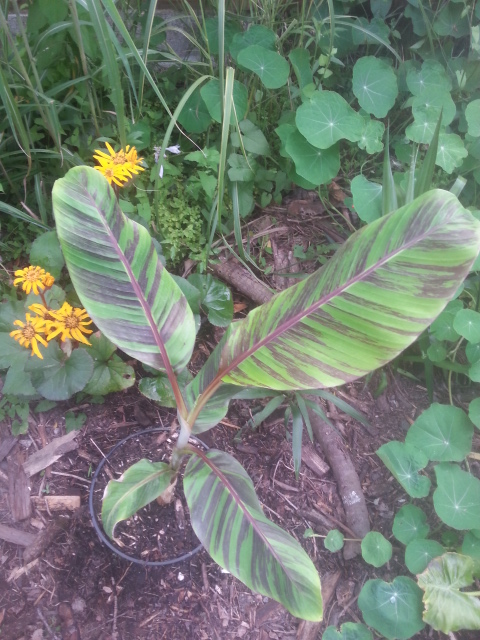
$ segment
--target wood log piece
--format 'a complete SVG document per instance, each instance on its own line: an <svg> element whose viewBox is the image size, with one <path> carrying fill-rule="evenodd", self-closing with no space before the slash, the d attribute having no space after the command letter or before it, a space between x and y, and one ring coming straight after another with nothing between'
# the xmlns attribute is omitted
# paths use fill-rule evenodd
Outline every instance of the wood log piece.
<svg viewBox="0 0 480 640"><path fill-rule="evenodd" d="M51 512L64 511L74 511L81 507L81 499L79 495L70 495L64 496L54 495L46 495L44 496L32 496L31 501L37 509Z"/></svg>
<svg viewBox="0 0 480 640"><path fill-rule="evenodd" d="M1 524L0 525L0 539L4 540L11 543L16 544L20 546L27 546L33 543L37 535L27 532Z"/></svg>

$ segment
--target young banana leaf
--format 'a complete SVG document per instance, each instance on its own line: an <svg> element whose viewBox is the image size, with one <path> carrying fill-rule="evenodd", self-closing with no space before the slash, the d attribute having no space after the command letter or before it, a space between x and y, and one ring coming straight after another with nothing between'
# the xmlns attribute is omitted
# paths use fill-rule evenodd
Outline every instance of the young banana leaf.
<svg viewBox="0 0 480 640"><path fill-rule="evenodd" d="M147 231L122 215L108 182L92 168L76 167L54 185L53 201L57 230L70 274L80 299L100 329L124 351L168 373L178 400L181 423L199 433L222 419L231 398L245 386L277 390L304 390L334 386L353 380L388 362L406 347L428 326L455 294L480 249L480 224L462 207L454 195L437 189L356 232L320 270L249 314L245 320L231 325L198 376L188 385L183 399L173 372L186 365L195 338L194 321L183 294L158 261ZM183 481L194 530L213 558L252 588L279 601L296 616L319 621L322 614L320 584L315 568L296 541L264 517L251 481L240 465L228 454L213 450L205 453L192 450ZM154 499L163 489L164 468L149 470L151 481L127 471L124 492L119 481L106 492L102 514L112 531L117 521L134 513L144 502L138 495Z"/></svg>

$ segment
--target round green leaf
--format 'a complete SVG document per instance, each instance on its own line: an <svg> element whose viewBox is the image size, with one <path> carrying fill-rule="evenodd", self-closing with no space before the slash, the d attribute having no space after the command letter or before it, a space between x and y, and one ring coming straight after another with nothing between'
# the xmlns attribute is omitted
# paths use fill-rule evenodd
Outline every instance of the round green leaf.
<svg viewBox="0 0 480 640"><path fill-rule="evenodd" d="M324 544L325 548L331 552L336 552L342 549L344 545L344 536L339 530L336 529L329 531L327 535L324 540Z"/></svg>
<svg viewBox="0 0 480 640"><path fill-rule="evenodd" d="M237 57L237 61L240 65L256 74L260 79L265 87L269 89L275 89L284 86L287 82L290 73L290 69L288 61L276 52L265 48L262 46L254 44L240 51Z"/></svg>
<svg viewBox="0 0 480 640"><path fill-rule="evenodd" d="M480 360L472 364L472 365L469 369L468 374L470 378L473 382L480 382Z"/></svg>
<svg viewBox="0 0 480 640"><path fill-rule="evenodd" d="M382 185L369 181L362 175L358 175L351 181L351 189L353 200L355 210L362 221L369 223L381 217L382 217Z"/></svg>
<svg viewBox="0 0 480 640"><path fill-rule="evenodd" d="M448 2L438 14L433 24L433 28L436 34L440 36L450 36L456 38L460 38L468 35L470 30L468 12L465 11L463 4L456 4L453 2Z"/></svg>
<svg viewBox="0 0 480 640"><path fill-rule="evenodd" d="M344 138L356 143L361 138L364 122L362 116L353 110L343 97L332 91L315 91L310 98L301 105L296 111L296 124L300 132L311 144L321 149L327 149L339 140Z"/></svg>
<svg viewBox="0 0 480 640"><path fill-rule="evenodd" d="M468 129L468 134L473 137L480 137L480 99L477 99L470 102L467 106L465 110L465 117L467 121Z"/></svg>
<svg viewBox="0 0 480 640"><path fill-rule="evenodd" d="M468 343L465 349L465 353L470 364L474 364L480 360L480 343L474 344Z"/></svg>
<svg viewBox="0 0 480 640"><path fill-rule="evenodd" d="M443 66L435 60L431 59L423 62L422 66L420 70L410 68L406 76L407 85L412 94L418 96L428 96L443 92L450 92L452 85L450 80Z"/></svg>
<svg viewBox="0 0 480 640"><path fill-rule="evenodd" d="M276 35L273 31L262 25L251 25L247 31L235 34L229 48L232 58L237 61L238 56L243 50L252 45L258 45L269 50L275 50ZM217 32L218 30L218 22L217 24Z"/></svg>
<svg viewBox="0 0 480 640"><path fill-rule="evenodd" d="M467 532L464 537L461 549L462 553L463 554L480 560L480 529L473 529Z"/></svg>
<svg viewBox="0 0 480 640"><path fill-rule="evenodd" d="M200 93L210 115L216 122L220 123L222 119L221 109L220 84L218 79L212 79L201 88ZM230 124L235 125L235 113L239 121L244 119L246 113L248 108L248 95L247 88L241 83L235 80L233 88L233 100L235 107L235 111L232 109L230 120Z"/></svg>
<svg viewBox="0 0 480 640"><path fill-rule="evenodd" d="M55 342L50 342L47 349L41 348L43 360L36 358L31 360L26 364L26 368L31 374L32 383L36 390L46 399L58 401L67 399L84 388L92 376L94 365L92 357L83 349L75 349L69 357L65 354Z"/></svg>
<svg viewBox="0 0 480 640"><path fill-rule="evenodd" d="M208 41L208 46L210 54L214 55L218 55L219 51L219 42L218 37L219 33L218 24L218 17L212 17L205 20L205 29ZM225 50L228 50L235 35L242 33L242 28L240 23L236 21L226 19L223 23L224 39L224 44Z"/></svg>
<svg viewBox="0 0 480 640"><path fill-rule="evenodd" d="M37 265L43 268L52 275L56 279L60 278L61 271L65 263L63 255L57 235L55 231L49 231L36 238L32 244L30 252L30 264Z"/></svg>
<svg viewBox="0 0 480 640"><path fill-rule="evenodd" d="M469 407L469 418L473 423L476 427L480 429L480 397L470 402Z"/></svg>
<svg viewBox="0 0 480 640"><path fill-rule="evenodd" d="M374 640L371 632L365 625L358 623L347 622L342 624L339 631L333 626L330 626L326 628L322 636L322 640Z"/></svg>
<svg viewBox="0 0 480 640"><path fill-rule="evenodd" d="M430 528L427 522L427 517L423 510L416 506L410 504L402 507L395 516L392 528L393 535L403 544L408 545L413 540L426 538L429 532Z"/></svg>
<svg viewBox="0 0 480 640"><path fill-rule="evenodd" d="M437 155L436 160L436 164L443 168L449 174L453 172L456 168L461 166L463 159L467 157L468 153L461 138L457 134L449 133L440 133L439 138Z"/></svg>
<svg viewBox="0 0 480 640"><path fill-rule="evenodd" d="M212 120L210 113L201 95L200 90L197 88L187 100L181 112L178 117L178 121L185 130L190 133L201 133L206 131Z"/></svg>
<svg viewBox="0 0 480 640"><path fill-rule="evenodd" d="M437 514L443 522L455 529L465 529L480 528L480 481L470 473L464 471L457 465L449 463L439 463L435 468L438 486L433 495L434 506Z"/></svg>
<svg viewBox="0 0 480 640"><path fill-rule="evenodd" d="M358 605L366 623L388 639L406 640L424 628L425 624L422 619L422 590L409 578L400 576L390 583L379 580L368 580L362 589L358 599Z"/></svg>
<svg viewBox="0 0 480 640"><path fill-rule="evenodd" d="M384 124L382 122L368 118L364 118L364 126L358 145L360 149L365 149L367 153L372 154L381 152L384 146L382 140L384 134L385 128Z"/></svg>
<svg viewBox="0 0 480 640"><path fill-rule="evenodd" d="M363 539L361 543L361 549L363 560L377 568L382 566L392 558L392 545L381 533L373 531L367 534Z"/></svg>
<svg viewBox="0 0 480 640"><path fill-rule="evenodd" d="M419 144L429 144L432 140L435 131L439 116L437 108L417 106L414 122L406 127L405 134L408 139Z"/></svg>
<svg viewBox="0 0 480 640"><path fill-rule="evenodd" d="M427 355L429 359L433 362L441 362L446 359L447 354L447 350L442 342L435 342L429 346L427 350Z"/></svg>
<svg viewBox="0 0 480 640"><path fill-rule="evenodd" d="M296 130L288 136L285 148L286 151L294 161L297 174L316 185L326 184L336 177L340 168L340 158L338 145L334 145L327 149L320 149L310 144L300 132Z"/></svg>
<svg viewBox="0 0 480 640"><path fill-rule="evenodd" d="M453 325L455 316L459 310L463 308L462 302L458 300L454 300L447 304L447 305L441 314L435 319L430 328L430 331L435 338L440 341L446 340L449 341L454 341L458 339L459 335L455 330Z"/></svg>
<svg viewBox="0 0 480 640"><path fill-rule="evenodd" d="M435 629L447 633L461 629L480 630L480 598L460 590L472 585L475 577L480 576L480 564L469 556L465 556L454 553L447 553L442 556L431 561L427 569L417 578L419 586L424 590L423 600L425 605L424 620Z"/></svg>
<svg viewBox="0 0 480 640"><path fill-rule="evenodd" d="M432 461L462 461L472 448L473 425L464 411L457 407L434 403L421 414L408 430L405 441L409 445L421 451Z"/></svg>
<svg viewBox="0 0 480 640"><path fill-rule="evenodd" d="M392 441L383 445L376 452L389 470L410 496L417 498L426 497L430 490L431 483L429 478L418 473L422 469L428 464L428 459L425 454L410 445L396 441Z"/></svg>
<svg viewBox="0 0 480 640"><path fill-rule="evenodd" d="M456 315L454 319L453 326L456 332L467 340L472 343L480 343L480 313L471 309L461 309Z"/></svg>
<svg viewBox="0 0 480 640"><path fill-rule="evenodd" d="M432 559L443 554L445 550L441 544L433 540L421 539L417 539L410 542L407 546L405 552L405 563L409 571L416 575L424 571Z"/></svg>
<svg viewBox="0 0 480 640"><path fill-rule="evenodd" d="M396 76L392 67L382 60L373 56L365 56L358 59L353 70L353 91L360 105L367 113L372 114L377 118L384 118L395 103L396 98L398 94L398 89Z"/></svg>
<svg viewBox="0 0 480 640"><path fill-rule="evenodd" d="M442 125L447 126L452 122L456 114L456 106L449 92L437 92L428 95L424 94L418 96L414 96L411 101L412 113L415 119L422 116L422 110L426 110L431 117L435 118L436 124L442 111Z"/></svg>

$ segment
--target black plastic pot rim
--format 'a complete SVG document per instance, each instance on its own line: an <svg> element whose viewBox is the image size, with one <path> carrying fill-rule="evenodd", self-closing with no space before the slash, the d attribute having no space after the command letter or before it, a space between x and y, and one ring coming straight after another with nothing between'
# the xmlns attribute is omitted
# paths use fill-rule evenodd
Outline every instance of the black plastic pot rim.
<svg viewBox="0 0 480 640"><path fill-rule="evenodd" d="M144 566L166 566L182 562L197 554L203 547L202 543L192 550L178 557L161 561L154 561L142 560L121 551L113 545L103 531L97 518L93 503L94 492L96 483L103 466L107 463L116 450L129 440L140 436L155 432L164 432L170 430L164 427L154 427L138 432L129 435L117 443L100 462L92 478L89 496L89 510L93 526L99 538L110 550L123 559ZM197 438L191 435L190 440L208 450L207 445Z"/></svg>

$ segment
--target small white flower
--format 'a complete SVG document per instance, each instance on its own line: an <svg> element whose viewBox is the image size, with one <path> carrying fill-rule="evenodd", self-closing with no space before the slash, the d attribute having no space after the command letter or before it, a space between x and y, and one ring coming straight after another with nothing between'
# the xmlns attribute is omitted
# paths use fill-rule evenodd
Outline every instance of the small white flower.
<svg viewBox="0 0 480 640"><path fill-rule="evenodd" d="M176 155L181 153L180 145L178 144L166 148L165 151ZM158 163L161 150L161 147L154 147L155 154L154 157L156 163ZM159 173L159 177L163 179L163 164L160 165ZM167 156L165 152L164 157L165 159Z"/></svg>

